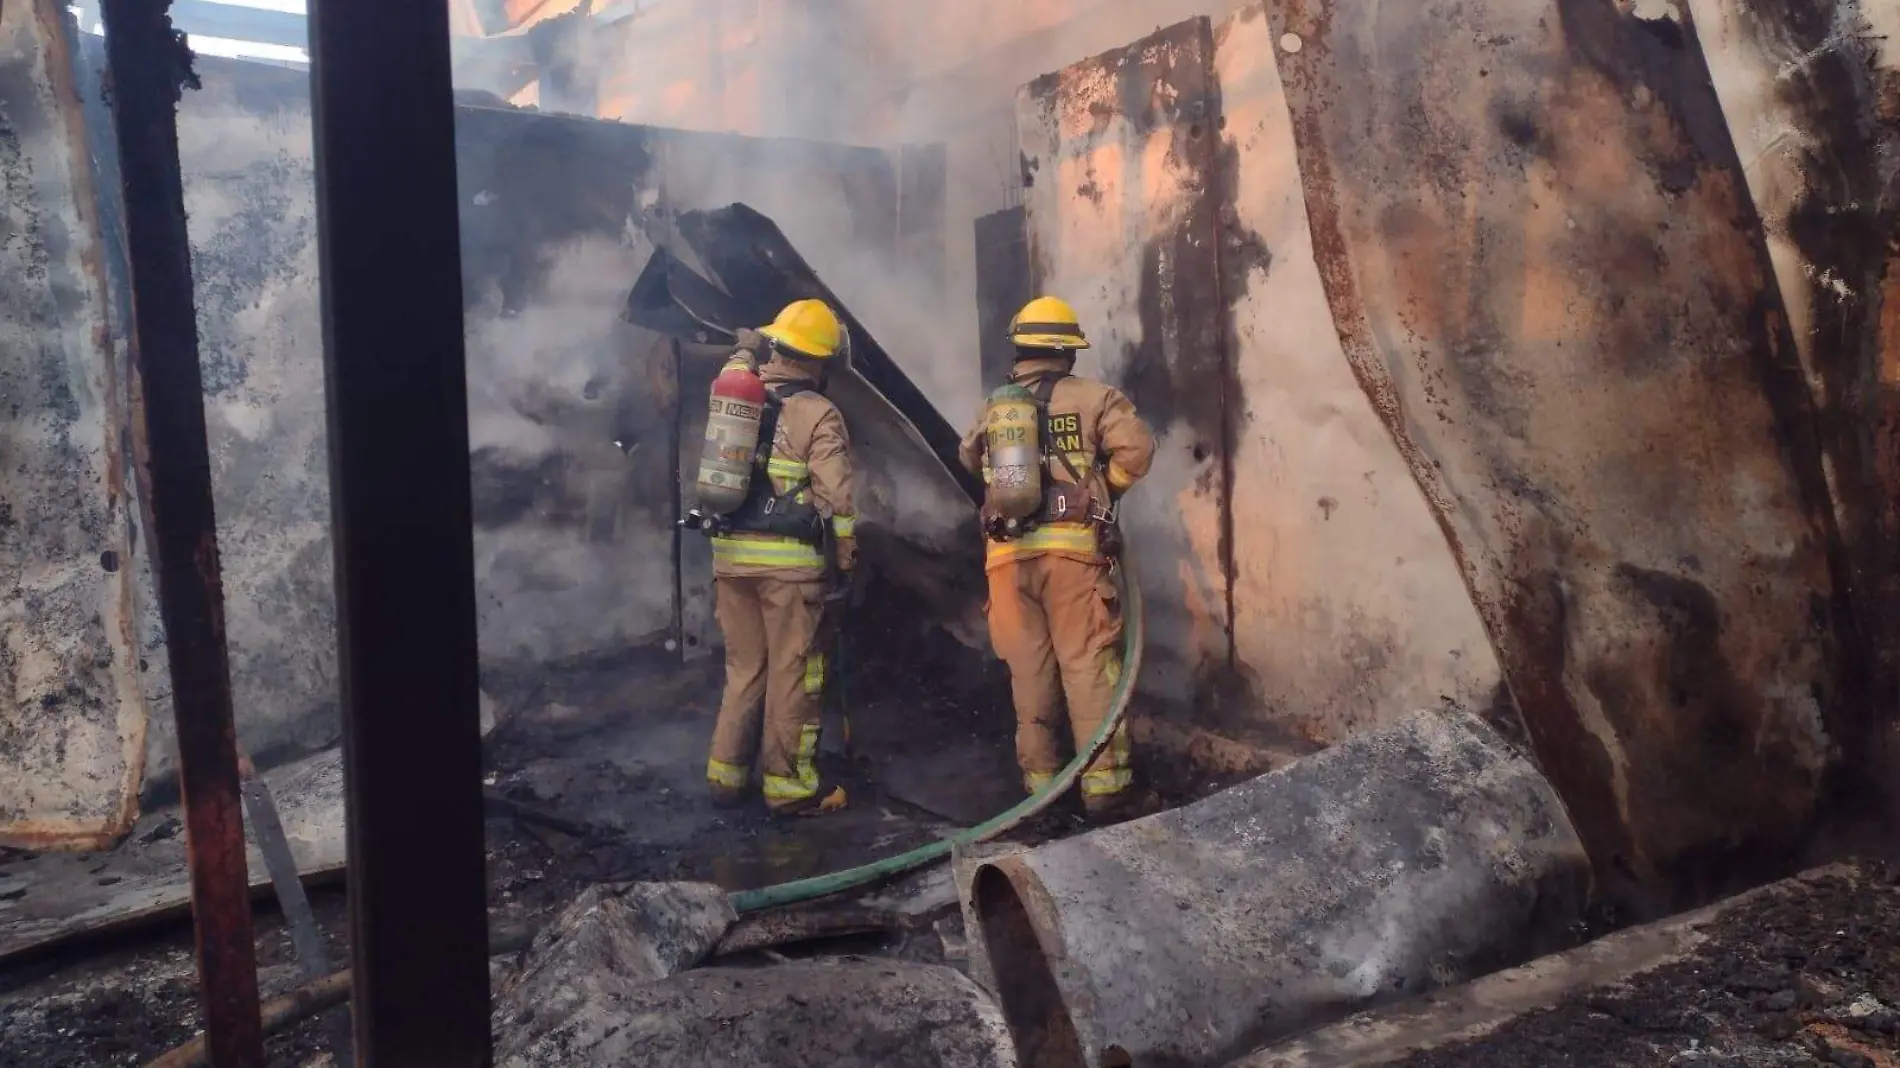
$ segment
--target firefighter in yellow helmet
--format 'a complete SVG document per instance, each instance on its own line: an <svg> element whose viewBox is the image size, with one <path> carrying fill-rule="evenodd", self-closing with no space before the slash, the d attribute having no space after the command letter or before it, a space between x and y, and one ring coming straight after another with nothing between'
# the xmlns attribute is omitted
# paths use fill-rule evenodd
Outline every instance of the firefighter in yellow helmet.
<svg viewBox="0 0 1900 1068"><path fill-rule="evenodd" d="M1118 592L1109 565L1120 544L1113 517L1118 499L1149 471L1155 448L1152 434L1126 396L1113 386L1073 374L1077 351L1090 346L1071 305L1050 296L1028 302L1009 326L1017 357L1008 382L1029 392L1040 424L1039 457L1030 456L1040 476L1040 502L1024 521L1004 517L998 505L1003 486L993 469L988 426L994 415L990 405L961 443L960 459L970 471L981 473L988 488L982 514L987 543L988 621L995 652L1009 667L1018 726L1017 752L1026 790L1032 794L1048 784L1063 764L1062 736L1065 726L1074 746L1090 741L1108 713L1121 672L1122 624ZM1115 815L1131 786L1130 750L1125 725L1085 772L1079 785L1085 807L1093 816Z"/></svg>
<svg viewBox="0 0 1900 1068"><path fill-rule="evenodd" d="M785 307L770 326L744 333L726 368L738 361L757 368L768 393L767 412L758 455L770 457L752 476L749 496L713 536L716 616L725 641L726 681L706 773L715 800L725 805L742 801L751 785L756 745L759 786L769 809L778 814L815 814L845 807L845 789L822 781L816 765L828 664L824 644L826 608L855 565L854 472L850 441L841 412L824 394L828 368L848 359L848 335L834 311L820 300L800 300Z"/></svg>

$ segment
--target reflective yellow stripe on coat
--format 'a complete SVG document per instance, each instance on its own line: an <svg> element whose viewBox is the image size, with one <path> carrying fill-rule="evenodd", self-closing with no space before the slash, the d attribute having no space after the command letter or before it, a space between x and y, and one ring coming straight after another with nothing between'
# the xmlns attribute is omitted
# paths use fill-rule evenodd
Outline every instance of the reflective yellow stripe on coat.
<svg viewBox="0 0 1900 1068"><path fill-rule="evenodd" d="M1023 537L1005 541L987 541L986 559L988 566L994 566L1027 555L1045 552L1059 552L1094 555L1099 553L1099 546L1094 526L1087 523L1054 523L1035 528Z"/></svg>
<svg viewBox="0 0 1900 1068"><path fill-rule="evenodd" d="M775 535L749 534L716 537L711 540L715 562L743 566L824 570L824 561L816 546L799 540Z"/></svg>
<svg viewBox="0 0 1900 1068"><path fill-rule="evenodd" d="M771 458L767 464L767 473L774 481L775 491L782 492L789 486L805 479L809 476L809 464L802 462Z"/></svg>
<svg viewBox="0 0 1900 1068"><path fill-rule="evenodd" d="M816 546L795 538L757 533L743 533L712 538L715 561L737 566L823 570L825 561ZM809 476L809 464L774 458L767 462L767 474L773 480L774 493L783 493ZM796 496L802 502L809 491L801 490Z"/></svg>

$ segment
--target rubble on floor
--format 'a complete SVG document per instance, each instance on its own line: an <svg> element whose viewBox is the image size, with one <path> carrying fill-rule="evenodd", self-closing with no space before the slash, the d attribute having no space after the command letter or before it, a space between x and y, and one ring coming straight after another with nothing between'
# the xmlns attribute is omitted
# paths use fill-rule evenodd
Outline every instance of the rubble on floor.
<svg viewBox="0 0 1900 1068"><path fill-rule="evenodd" d="M186 869L186 845L178 807L170 806L145 814L118 848L103 852L0 855L0 964L19 956L41 953L91 935L144 925L188 914L191 886ZM340 750L333 749L265 772L292 853L305 879L338 877L345 864L343 768ZM270 881L262 855L253 844L247 851L247 866L255 892L268 893ZM247 838L255 839L247 819Z"/></svg>
<svg viewBox="0 0 1900 1068"><path fill-rule="evenodd" d="M881 1068L997 1068L1014 1063L1006 1027L987 994L953 969L908 961L857 958L794 962L774 954L779 963L763 967L714 967L688 971L712 955L737 918L718 886L674 883L589 888L533 941L516 973L500 985L494 1015L496 1064L502 1068L644 1065L860 1065Z"/></svg>
<svg viewBox="0 0 1900 1068"><path fill-rule="evenodd" d="M627 985L613 1000L591 1001L581 1010L587 1021L524 1043L506 1019L497 1020L497 1068L634 1068L647 1065L690 1068L736 1065L765 1068L1010 1068L1017 1063L1002 1016L984 992L961 973L945 967L886 960L840 959L748 968L711 968L685 972L660 982Z"/></svg>
<svg viewBox="0 0 1900 1068"><path fill-rule="evenodd" d="M1348 1020L1234 1062L1229 1068L1530 1068L1628 1068L1653 1065L1746 1068L1900 1068L1900 866L1871 862L1819 870L1768 886L1694 913L1615 933L1575 950L1490 976L1468 986Z"/></svg>
<svg viewBox="0 0 1900 1068"><path fill-rule="evenodd" d="M636 997L638 988L694 966L707 958L736 918L724 889L699 882L590 887L534 938L519 973L497 990L494 1012L498 1063L557 1063L550 1050L571 1054L599 1048L626 1025L619 1006Z"/></svg>
<svg viewBox="0 0 1900 1068"><path fill-rule="evenodd" d="M131 944L9 964L0 970L0 1068L135 1068L194 1037L201 1025L197 981L189 926L178 923ZM301 984L287 929L273 912L258 917L259 988L267 999ZM321 1020L314 1017L267 1039L267 1056L273 1068L315 1068L326 1044ZM343 895L320 891L311 900L333 959L344 959L348 953Z"/></svg>

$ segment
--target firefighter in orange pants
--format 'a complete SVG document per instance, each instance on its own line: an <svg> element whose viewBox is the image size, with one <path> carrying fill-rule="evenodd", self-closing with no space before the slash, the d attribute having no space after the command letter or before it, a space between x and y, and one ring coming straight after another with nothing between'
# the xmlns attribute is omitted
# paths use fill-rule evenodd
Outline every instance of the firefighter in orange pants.
<svg viewBox="0 0 1900 1068"><path fill-rule="evenodd" d="M760 441L770 440L769 459L752 475L750 496L713 537L716 615L725 642L726 684L712 739L706 775L715 801L727 804L741 802L750 786L756 749L760 789L775 814L815 814L845 807L845 789L822 782L816 765L827 664L823 625L829 601L855 564L853 466L849 437L840 411L823 393L827 368L846 351L846 333L834 312L820 300L804 300L788 305L771 325L758 330L760 354L741 347L731 359L754 365L758 354L770 357L758 373L770 395Z"/></svg>
<svg viewBox="0 0 1900 1068"><path fill-rule="evenodd" d="M1077 351L1089 346L1072 306L1045 296L1026 304L1009 327L1018 354L1009 381L1027 389L1039 408L1042 506L1028 524L1004 524L997 510L987 429L989 410L961 443L960 460L991 487L982 512L987 539L988 621L994 650L1009 666L1017 724L1017 752L1026 790L1032 794L1049 784L1062 765L1063 706L1073 746L1082 747L1093 737L1108 713L1121 672L1122 618L1111 563L1118 539L1113 522L1114 504L1151 468L1154 438L1128 398L1114 387L1073 374ZM1095 816L1113 816L1128 796L1133 778L1125 725L1081 777L1084 807Z"/></svg>

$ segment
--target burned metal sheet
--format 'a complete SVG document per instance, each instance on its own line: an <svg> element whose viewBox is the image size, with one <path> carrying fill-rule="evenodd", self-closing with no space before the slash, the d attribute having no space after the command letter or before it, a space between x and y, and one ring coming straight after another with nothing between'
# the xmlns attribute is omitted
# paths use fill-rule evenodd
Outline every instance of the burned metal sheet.
<svg viewBox="0 0 1900 1068"><path fill-rule="evenodd" d="M94 198L90 158L65 6L48 0L15 0L0 10L0 247L0 474L0 843L38 849L102 848L125 833L137 816L147 720L137 643L139 611L133 562L135 510L127 482L126 428L134 421L111 339L105 254Z"/></svg>
<svg viewBox="0 0 1900 1068"><path fill-rule="evenodd" d="M1441 528L1341 349L1314 252L1273 36L1261 5L1253 3L1215 29L1215 69L1221 93L1222 284L1230 318L1229 348L1238 385L1231 503L1235 550L1234 638L1236 658L1256 703L1247 717L1320 743L1334 743L1411 711L1448 701L1473 710L1491 707L1502 680L1496 657ZM1225 723L1227 732L1245 736L1249 723Z"/></svg>
<svg viewBox="0 0 1900 1068"><path fill-rule="evenodd" d="M914 615L939 622L966 644L979 644L983 635L981 546L973 519L979 484L955 460L957 434L890 355L808 265L771 220L740 204L721 209L681 214L677 225L688 254L718 279L716 285L668 253L656 254L629 295L629 314L656 331L675 326L683 333L680 378L689 395L703 395L728 349L706 343L731 338L736 328L766 324L788 302L809 297L825 300L839 311L852 335L851 369L833 380L828 393L845 415L860 468L858 537L866 565L918 603ZM709 603L710 555L699 538L688 538L681 547L682 612L688 649L711 647L717 640ZM681 488L688 496L704 422L704 405L681 405Z"/></svg>
<svg viewBox="0 0 1900 1068"><path fill-rule="evenodd" d="M239 742L266 764L331 743L339 735L327 441L318 300L318 256L306 72L205 58L196 62L202 88L185 94L179 105L178 124L204 393L225 600L226 635ZM168 794L178 769L175 724L163 716L154 725L147 779L155 797Z"/></svg>
<svg viewBox="0 0 1900 1068"><path fill-rule="evenodd" d="M790 301L809 298L822 299L839 311L852 338L851 369L890 403L932 452L971 502L980 500L981 484L956 460L960 434L929 401L900 365L802 258L771 220L741 203L715 211L686 213L678 219L682 238L731 296L733 311L762 326Z"/></svg>
<svg viewBox="0 0 1900 1068"><path fill-rule="evenodd" d="M1900 272L1893 269L1900 226L1900 198L1894 197L1891 159L1900 146L1900 79L1895 76L1888 33L1900 27L1900 5L1832 0L1816 3L1688 0L1694 24L1765 235L1795 344L1814 392L1833 505L1843 541L1871 713L1848 752L1874 756L1880 730L1900 709L1900 434L1900 288ZM1875 760L1864 771L1892 775Z"/></svg>
<svg viewBox="0 0 1900 1068"><path fill-rule="evenodd" d="M1562 794L1612 898L1640 913L1703 897L1796 844L1814 808L1846 722L1838 657L1837 580L1827 564L1832 519L1811 426L1813 415L1732 144L1692 29L1675 6L1644 17L1604 0L1438 0L1361 8L1320 0L1272 0L1270 8L1321 274L1347 356L1449 532L1543 766Z"/></svg>
<svg viewBox="0 0 1900 1068"><path fill-rule="evenodd" d="M1228 687L1233 649L1234 546L1231 508L1234 368L1225 351L1218 254L1219 220L1214 188L1219 137L1211 26L1198 18L1036 80L1018 94L1018 110L1033 289L1072 302L1093 345L1078 361L1077 370L1121 387L1155 431L1159 444L1152 472L1128 497L1122 520L1145 587L1147 650L1141 684L1144 693L1174 706L1216 696Z"/></svg>

